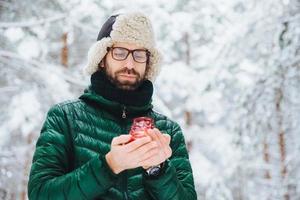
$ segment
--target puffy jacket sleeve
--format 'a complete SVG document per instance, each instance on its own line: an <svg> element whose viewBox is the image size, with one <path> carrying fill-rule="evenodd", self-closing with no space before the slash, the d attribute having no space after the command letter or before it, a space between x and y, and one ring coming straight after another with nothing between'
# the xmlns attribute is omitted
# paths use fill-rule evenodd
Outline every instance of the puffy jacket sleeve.
<svg viewBox="0 0 300 200"><path fill-rule="evenodd" d="M163 171L161 175L155 178L150 178L144 175L144 182L146 189L153 199L158 200L194 200L198 198L195 191L192 170L189 160L188 154L182 132L178 124L174 123L171 133L172 140L171 141L172 155L170 159L166 162Z"/></svg>
<svg viewBox="0 0 300 200"><path fill-rule="evenodd" d="M70 199L74 200L79 199L92 199L106 192L114 183L117 177L111 171L106 162L104 157L96 156L79 168L72 170L70 165L70 161L72 158L72 151L71 146L68 141L69 127L66 113L63 110L59 104L50 109L41 131L40 137L38 139L35 152L33 158L29 179L28 188L28 196L30 200L34 200L53 199L57 200L64 199Z"/></svg>

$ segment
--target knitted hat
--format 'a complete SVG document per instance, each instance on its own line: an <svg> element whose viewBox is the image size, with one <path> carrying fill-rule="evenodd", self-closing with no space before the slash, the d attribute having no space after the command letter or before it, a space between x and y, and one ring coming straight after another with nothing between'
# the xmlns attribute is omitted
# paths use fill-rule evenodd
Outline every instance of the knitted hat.
<svg viewBox="0 0 300 200"><path fill-rule="evenodd" d="M153 80L158 75L159 69L159 63L161 59L161 55L155 46L154 35L151 23L149 19L141 13L135 12L124 14L114 15L108 18L108 19L103 25L101 29L97 38L97 42L92 45L89 50L88 55L88 63L84 70L89 74L92 74L98 70L98 65L107 53L107 47L111 47L114 43L119 42L132 43L145 48L150 52L149 63L149 69L146 75L146 79Z"/></svg>

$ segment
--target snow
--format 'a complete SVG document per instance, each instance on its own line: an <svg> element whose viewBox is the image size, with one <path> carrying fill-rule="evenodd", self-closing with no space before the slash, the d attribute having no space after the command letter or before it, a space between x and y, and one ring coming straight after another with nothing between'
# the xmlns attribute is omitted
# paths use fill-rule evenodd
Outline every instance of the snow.
<svg viewBox="0 0 300 200"><path fill-rule="evenodd" d="M34 129L35 123L32 123L32 122L40 120L42 114L40 111L40 103L36 98L37 93L36 95L37 90L35 89L30 90L32 91L25 91L12 99L9 110L13 111L10 113L12 117L11 120L5 125L11 129L18 127L21 127L21 131L25 134L24 136L29 133Z"/></svg>
<svg viewBox="0 0 300 200"><path fill-rule="evenodd" d="M110 14L136 10L146 13L152 20L158 46L164 57L161 73L154 84L154 94L153 99L154 109L164 114L180 124L187 144L191 144L190 156L198 198L210 200L253 199L284 199L283 194L288 191L291 200L299 199L299 162L300 141L299 136L300 124L299 29L299 3L294 0L257 1L221 0L214 1L180 0L171 3L166 0L142 1L118 1L72 0L68 2L57 0L50 4L45 3L33 4L26 0L23 4L31 6L22 7L11 2L5 3L6 9L0 14L3 19L0 23L0 90L1 94L0 115L0 193L3 187L9 193L15 190L22 191L21 183L14 181L28 178L22 171L33 150L35 142L48 109L54 104L69 99L77 98L90 81L79 73L86 61L86 54L90 44L97 36L100 26ZM69 68L61 67L60 60L62 43L61 38L64 32L68 33ZM279 133L284 133L284 148L286 157L282 158ZM282 174L281 165L287 166L287 174ZM266 171L272 175L270 179L265 178ZM191 55L187 63L187 49ZM20 8L23 12L10 12ZM188 125L187 112L191 119ZM264 158L269 155L269 162ZM287 30L283 22L287 23ZM10 180L5 183L1 180Z"/></svg>
<svg viewBox="0 0 300 200"><path fill-rule="evenodd" d="M4 34L11 42L16 42L22 38L24 37L24 33L21 28L10 28L6 30Z"/></svg>
<svg viewBox="0 0 300 200"><path fill-rule="evenodd" d="M0 146L2 146L8 142L9 140L9 136L8 132L4 127L0 127Z"/></svg>
<svg viewBox="0 0 300 200"><path fill-rule="evenodd" d="M37 58L39 56L40 52L40 47L38 43L34 38L29 37L25 39L27 40L23 40L18 47L18 51L19 55L23 57L25 59Z"/></svg>

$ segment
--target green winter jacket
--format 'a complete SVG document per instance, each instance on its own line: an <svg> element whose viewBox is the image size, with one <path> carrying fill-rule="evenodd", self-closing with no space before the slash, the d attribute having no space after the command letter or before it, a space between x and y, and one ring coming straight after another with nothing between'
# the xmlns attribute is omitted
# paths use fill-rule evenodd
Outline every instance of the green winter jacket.
<svg viewBox="0 0 300 200"><path fill-rule="evenodd" d="M109 101L87 89L84 94L77 100L73 101L69 101L55 105L49 111L36 145L36 149L33 158L28 186L28 196L30 200L37 200L50 199L57 200L64 199L75 200L88 199L117 200L146 200L150 199L165 200L192 200L197 199L194 187L193 176L183 135L179 125L164 116L153 111L151 103L142 107L127 107L116 102ZM169 134L171 138L172 155L166 163L164 167L164 171L159 177L155 179L147 177L141 167L134 169L124 171L117 175L113 173L107 164L104 156L110 149L110 144L113 138L122 134L128 133L133 117L146 116L152 117L155 121L155 125L161 132Z"/></svg>

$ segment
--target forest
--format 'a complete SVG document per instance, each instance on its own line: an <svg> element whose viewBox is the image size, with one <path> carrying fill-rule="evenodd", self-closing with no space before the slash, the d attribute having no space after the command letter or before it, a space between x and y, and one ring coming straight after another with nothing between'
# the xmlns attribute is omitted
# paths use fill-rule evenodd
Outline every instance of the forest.
<svg viewBox="0 0 300 200"><path fill-rule="evenodd" d="M178 122L183 130L192 166L197 194L199 200L300 200L300 21L300 0L268 0L264 1L220 0L209 1L201 0L139 0L68 0L36 0L0 0L0 169L0 199L6 200L27 199L27 184L35 145L48 110L53 105L66 100L78 98L89 84L90 78L82 72L87 60L88 49L96 40L101 26L109 16L113 14L137 10L148 15L153 24L157 44L163 55L163 59L161 73L155 81L153 102L155 110Z"/></svg>

